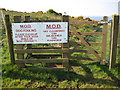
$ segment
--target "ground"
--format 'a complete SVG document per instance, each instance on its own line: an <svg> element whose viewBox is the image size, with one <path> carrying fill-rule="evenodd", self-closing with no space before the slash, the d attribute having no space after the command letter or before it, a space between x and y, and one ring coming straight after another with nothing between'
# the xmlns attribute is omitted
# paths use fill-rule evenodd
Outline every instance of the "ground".
<svg viewBox="0 0 120 90"><path fill-rule="evenodd" d="M9 63L3 64L3 88L37 88L41 87L48 88L118 88L120 85L120 81L119 83L120 78L118 72L115 71L119 69L117 68L115 68L111 70L109 70L107 64L105 65L100 65L100 63L99 62L87 61L72 60L71 59L70 64L72 67L72 68L69 72L65 70L61 69L49 70L30 70L27 68L19 69L17 65L10 65ZM39 65L36 66L40 66L45 67L39 64Z"/></svg>

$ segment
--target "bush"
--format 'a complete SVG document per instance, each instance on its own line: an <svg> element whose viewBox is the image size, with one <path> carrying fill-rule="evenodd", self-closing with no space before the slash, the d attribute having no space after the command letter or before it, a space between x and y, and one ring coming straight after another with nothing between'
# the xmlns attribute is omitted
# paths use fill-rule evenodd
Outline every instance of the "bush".
<svg viewBox="0 0 120 90"><path fill-rule="evenodd" d="M43 14L43 11L38 11L37 13Z"/></svg>
<svg viewBox="0 0 120 90"><path fill-rule="evenodd" d="M85 18L85 20L90 21L92 21L92 18L91 20L88 16L88 18Z"/></svg>
<svg viewBox="0 0 120 90"><path fill-rule="evenodd" d="M83 16L78 16L79 21L80 20L83 20Z"/></svg>
<svg viewBox="0 0 120 90"><path fill-rule="evenodd" d="M49 14L60 15L62 15L62 13L59 13L53 10L54 9L50 9L46 12Z"/></svg>

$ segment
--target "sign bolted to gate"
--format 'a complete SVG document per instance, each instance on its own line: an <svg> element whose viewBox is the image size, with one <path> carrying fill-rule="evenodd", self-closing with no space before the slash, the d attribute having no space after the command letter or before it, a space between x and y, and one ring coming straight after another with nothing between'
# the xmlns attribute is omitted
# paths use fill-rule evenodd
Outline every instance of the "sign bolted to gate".
<svg viewBox="0 0 120 90"><path fill-rule="evenodd" d="M67 43L68 39L68 22L40 22L36 23L12 23L12 27L13 39L14 44L30 44L45 43Z"/></svg>

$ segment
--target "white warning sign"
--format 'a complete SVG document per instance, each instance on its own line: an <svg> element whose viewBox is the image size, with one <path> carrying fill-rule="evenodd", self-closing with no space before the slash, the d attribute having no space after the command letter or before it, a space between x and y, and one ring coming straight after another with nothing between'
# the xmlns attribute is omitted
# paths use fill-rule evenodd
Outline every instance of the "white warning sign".
<svg viewBox="0 0 120 90"><path fill-rule="evenodd" d="M14 44L30 44L45 43L67 43L68 39L68 23L66 22L43 22L41 23L12 23L12 27L13 39Z"/></svg>

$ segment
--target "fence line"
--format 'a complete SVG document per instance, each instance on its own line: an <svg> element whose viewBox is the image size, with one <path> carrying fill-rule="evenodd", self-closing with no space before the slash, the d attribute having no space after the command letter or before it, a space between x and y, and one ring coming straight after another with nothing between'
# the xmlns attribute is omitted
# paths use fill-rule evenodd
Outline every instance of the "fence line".
<svg viewBox="0 0 120 90"><path fill-rule="evenodd" d="M96 27L94 27L93 31L89 32L78 32L74 26L67 27L71 30L68 30L69 36L69 40L67 44L63 43L59 46L61 47L53 47L55 46L49 47L33 47L32 44L27 44L27 49L24 48L25 45L23 44L16 45L16 49L13 48L14 45L13 44L11 30L11 25L9 15L6 15L5 18L5 20L7 28L7 35L9 47L10 56L11 62L12 64L19 63L20 63L20 66L23 67L25 66L25 63L30 63L30 61L32 62L31 63L41 62L48 63L54 62L53 63L59 62L63 63L63 66L68 69L69 67L69 59L87 60L92 60L99 61L103 65L106 58L106 49L107 35L107 31L108 25L106 22L104 23L100 23L96 21L86 21L70 20L69 22L69 16L63 16L62 20L58 20L56 21L60 22L58 21L67 22L70 24L68 25L75 24L80 25L87 24L92 25L96 25ZM112 35L111 48L110 59L110 63L109 68L111 68L114 66L116 58L116 51L117 43L118 25L118 16L114 16L114 19L112 25ZM32 57L33 56L46 57L50 57L59 56L62 58L60 59L44 59L38 60L38 59L28 61L28 57ZM90 37L88 36L94 36L94 35L98 36L102 36L102 42L89 42L86 40ZM73 52L74 54L75 52L84 53L89 53L94 55L95 57L96 58L84 57L76 56L72 56ZM14 22L17 23L23 22L21 20L21 16L15 16L14 18ZM70 39L71 35L75 35L79 41L71 41ZM31 22L30 17L31 16L26 16L24 22ZM103 49L100 50L96 50L90 46L95 46L99 46ZM85 49L81 50L77 48L81 45L83 45L88 49L84 50ZM96 32L98 28L101 28L102 26L102 32ZM41 20L45 22L50 22L50 20ZM75 47L72 50L70 47L70 45ZM17 58L16 60L14 54L17 53ZM26 56L23 54L27 53L27 57L23 57ZM105 18L104 18L104 21L108 20ZM57 20L51 20L53 22ZM38 54L32 54L34 53L40 53ZM81 37L84 35L86 37ZM53 54L48 54L48 53L52 53ZM45 53L47 54L42 54ZM75 45L77 46L74 46Z"/></svg>

